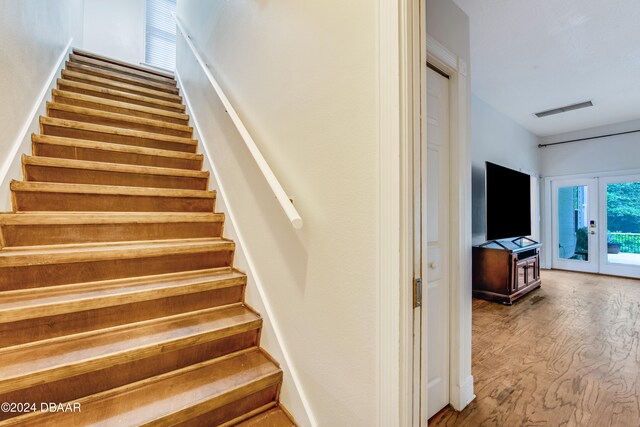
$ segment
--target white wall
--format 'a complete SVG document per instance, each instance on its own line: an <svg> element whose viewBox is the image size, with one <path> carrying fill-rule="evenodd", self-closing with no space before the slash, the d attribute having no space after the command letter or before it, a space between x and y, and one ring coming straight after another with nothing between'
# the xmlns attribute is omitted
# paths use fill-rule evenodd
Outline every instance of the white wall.
<svg viewBox="0 0 640 427"><path fill-rule="evenodd" d="M72 36L74 46L81 46L83 39L83 0L44 1L38 0L5 0L0 2L0 68L1 72L0 85L0 122L2 126L2 138L0 138L0 211L12 210L10 199L9 184L10 179L21 179L20 155L25 152L30 152L30 133L38 130L38 122L32 120L33 109L41 106L39 113L43 113L44 105L35 105L55 66L57 61Z"/></svg>
<svg viewBox="0 0 640 427"><path fill-rule="evenodd" d="M99 54L136 64L144 61L144 32L146 4L146 0L85 0L84 13L84 49Z"/></svg>
<svg viewBox="0 0 640 427"><path fill-rule="evenodd" d="M472 99L472 158L473 194L473 244L479 244L485 241L486 216L485 207L485 162L488 161L532 175L532 234L535 239L539 239L539 227L540 209L538 201L539 190L537 178L540 174L540 162L538 144L538 137L516 123L473 94Z"/></svg>
<svg viewBox="0 0 640 427"><path fill-rule="evenodd" d="M468 16L451 0L426 0L426 30L429 35L433 37L450 50L470 64L470 43L469 20Z"/></svg>
<svg viewBox="0 0 640 427"><path fill-rule="evenodd" d="M540 149L542 174L548 177L566 175L573 175L586 173L620 171L636 169L640 169L640 133L628 134L553 146ZM640 129L640 120L626 122L593 128L575 132L542 138L540 143L550 143L608 134L623 132Z"/></svg>
<svg viewBox="0 0 640 427"><path fill-rule="evenodd" d="M216 99L215 94L179 36L177 68L220 177L219 185L226 189L225 204L233 209L236 228L243 234L244 251L253 264L252 279L265 288L265 301L273 310L272 322L280 331L282 344L319 426L371 426L377 424L378 342L378 184L377 15L371 2L363 0L344 1L282 0L275 2L178 0L178 14L205 56L286 191L292 196L305 222L303 230L294 231ZM303 424L307 424L290 375L285 381L282 399ZM280 355L274 336L266 331L263 342L268 350ZM248 289L247 298L250 303L259 303L256 286Z"/></svg>

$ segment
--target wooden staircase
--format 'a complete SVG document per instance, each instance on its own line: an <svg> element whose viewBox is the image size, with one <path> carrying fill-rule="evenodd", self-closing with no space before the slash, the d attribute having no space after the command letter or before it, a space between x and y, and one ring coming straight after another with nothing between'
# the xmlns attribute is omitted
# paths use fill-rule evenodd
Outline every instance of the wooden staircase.
<svg viewBox="0 0 640 427"><path fill-rule="evenodd" d="M214 213L216 193L208 190L209 174L202 170L203 156L197 153L197 143L173 76L74 49L47 106L47 116L40 119L41 134L33 136L33 155L22 157L24 180L11 182L14 212L0 215L0 402L27 403L34 406L14 412L0 411L0 426L116 426L158 425L203 426L292 426L296 425L278 402L283 375L278 363L259 347L262 319L256 311L244 303L245 274L233 268L235 243L223 237L224 214ZM40 411L42 403L71 403L65 412Z"/></svg>

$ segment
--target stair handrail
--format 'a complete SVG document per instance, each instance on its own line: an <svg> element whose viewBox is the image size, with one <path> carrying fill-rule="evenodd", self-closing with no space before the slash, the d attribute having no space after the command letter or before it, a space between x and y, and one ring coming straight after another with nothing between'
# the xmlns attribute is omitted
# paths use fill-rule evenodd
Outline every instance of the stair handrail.
<svg viewBox="0 0 640 427"><path fill-rule="evenodd" d="M288 197L283 188L257 146L255 142L237 113L210 70L208 65L204 60L193 43L191 37L184 27L174 12L172 14L178 29L182 34L186 42L200 65L224 106L231 119L246 145L258 167L267 181L276 198L292 224L293 228L300 229L303 225L303 221L300 215L293 205L292 200Z"/></svg>

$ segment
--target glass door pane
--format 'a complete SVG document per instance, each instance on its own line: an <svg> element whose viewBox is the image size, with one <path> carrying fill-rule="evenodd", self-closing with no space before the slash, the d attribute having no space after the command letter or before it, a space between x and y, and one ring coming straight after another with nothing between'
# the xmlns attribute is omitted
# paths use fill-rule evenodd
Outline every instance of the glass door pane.
<svg viewBox="0 0 640 427"><path fill-rule="evenodd" d="M589 237L588 187L585 185L579 186L559 187L557 191L558 197L558 208L557 212L558 218L558 258L589 262Z"/></svg>
<svg viewBox="0 0 640 427"><path fill-rule="evenodd" d="M608 244L607 259L609 263L640 265L640 182L626 182L607 185L607 240Z"/></svg>
<svg viewBox="0 0 640 427"><path fill-rule="evenodd" d="M624 177L603 178L599 189L604 195L601 199L605 209L604 221L606 221L606 239L601 246L601 258L603 262L600 269L602 273L634 277L640 277L640 176Z"/></svg>
<svg viewBox="0 0 640 427"><path fill-rule="evenodd" d="M553 207L552 230L553 239L552 246L553 256L552 267L554 268L587 272L596 272L598 268L598 253L597 248L598 236L596 232L596 223L598 207L596 194L597 188L597 181L593 179L552 180Z"/></svg>

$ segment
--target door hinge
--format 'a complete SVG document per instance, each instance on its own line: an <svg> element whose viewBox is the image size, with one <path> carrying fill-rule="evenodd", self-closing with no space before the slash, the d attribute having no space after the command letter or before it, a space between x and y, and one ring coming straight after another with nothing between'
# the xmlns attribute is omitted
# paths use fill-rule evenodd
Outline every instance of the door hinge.
<svg viewBox="0 0 640 427"><path fill-rule="evenodd" d="M414 278L413 295L413 304L414 308L421 307L422 303L422 279L420 278Z"/></svg>

